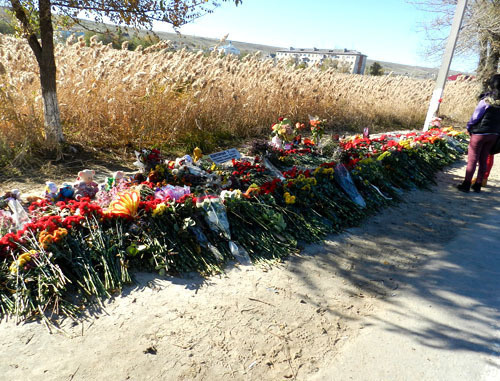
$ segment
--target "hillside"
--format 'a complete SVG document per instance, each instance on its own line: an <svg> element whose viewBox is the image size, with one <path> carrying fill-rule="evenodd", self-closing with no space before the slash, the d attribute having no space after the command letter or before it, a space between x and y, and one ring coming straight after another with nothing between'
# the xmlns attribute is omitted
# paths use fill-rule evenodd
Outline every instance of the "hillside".
<svg viewBox="0 0 500 381"><path fill-rule="evenodd" d="M218 39L179 34L163 32L155 32L162 39L168 40L191 47L201 49L207 49L219 43ZM273 46L249 43L231 40L232 45L239 49L243 53L253 53L258 51L263 53L265 55L275 54L276 51L283 48Z"/></svg>
<svg viewBox="0 0 500 381"><path fill-rule="evenodd" d="M121 30L127 33L131 36L136 36L143 37L149 35L155 35L162 40L168 40L173 42L175 47L179 49L185 47L191 50L207 50L218 44L220 40L215 38L211 38L189 35L178 33L174 33L154 31L154 33L143 30L137 31L132 28L122 27ZM261 52L266 56L273 54L279 49L283 49L280 47L236 41L231 40L232 45L239 49L241 53L248 53ZM90 21L83 20L81 24L85 27L75 26L74 31L85 31L85 28L103 32L108 31L113 31L116 27L108 24L102 25L96 24Z"/></svg>
<svg viewBox="0 0 500 381"><path fill-rule="evenodd" d="M385 73L389 73L391 72L396 75L406 75L410 77L416 78L427 79L433 79L437 75L439 68L432 68L395 63L377 60L373 60L369 58L367 60L367 68L375 62L378 62L382 67ZM449 75L459 74L459 71L450 70Z"/></svg>

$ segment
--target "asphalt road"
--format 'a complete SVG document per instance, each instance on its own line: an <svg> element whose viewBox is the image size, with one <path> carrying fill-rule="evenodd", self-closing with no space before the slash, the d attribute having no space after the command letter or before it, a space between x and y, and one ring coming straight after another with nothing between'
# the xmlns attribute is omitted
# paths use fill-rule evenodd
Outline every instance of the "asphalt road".
<svg viewBox="0 0 500 381"><path fill-rule="evenodd" d="M358 336L348 342L331 361L331 365L319 372L313 380L461 380L500 381L500 205L487 215L482 223L476 223L465 228L416 274L405 276L402 288L395 291L393 295L384 301L386 305L367 319Z"/></svg>

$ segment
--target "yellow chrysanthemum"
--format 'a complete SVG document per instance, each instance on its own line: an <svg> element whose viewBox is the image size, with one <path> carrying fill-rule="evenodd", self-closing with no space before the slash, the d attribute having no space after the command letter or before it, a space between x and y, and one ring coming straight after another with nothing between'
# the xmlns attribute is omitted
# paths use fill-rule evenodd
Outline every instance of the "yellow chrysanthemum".
<svg viewBox="0 0 500 381"><path fill-rule="evenodd" d="M296 200L296 197L291 195L287 192L285 192L284 195L286 204L294 204Z"/></svg>
<svg viewBox="0 0 500 381"><path fill-rule="evenodd" d="M17 260L16 260L10 265L9 270L12 274L17 274L19 269L20 268L21 268L27 263L31 261L33 255L37 254L36 250L31 250L27 252L20 255Z"/></svg>
<svg viewBox="0 0 500 381"><path fill-rule="evenodd" d="M152 214L153 216L154 217L163 215L164 213L168 208L168 206L164 203L159 203L155 208Z"/></svg>

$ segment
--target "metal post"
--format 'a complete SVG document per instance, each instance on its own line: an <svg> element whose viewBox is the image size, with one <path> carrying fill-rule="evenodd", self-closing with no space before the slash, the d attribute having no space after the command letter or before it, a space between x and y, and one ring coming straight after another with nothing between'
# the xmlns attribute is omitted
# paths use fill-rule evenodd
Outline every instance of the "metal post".
<svg viewBox="0 0 500 381"><path fill-rule="evenodd" d="M438 112L446 81L456 45L461 25L465 12L468 0L458 0L453 21L444 54L443 53L442 63L438 75L434 91L430 103L423 129L426 132L432 119Z"/></svg>

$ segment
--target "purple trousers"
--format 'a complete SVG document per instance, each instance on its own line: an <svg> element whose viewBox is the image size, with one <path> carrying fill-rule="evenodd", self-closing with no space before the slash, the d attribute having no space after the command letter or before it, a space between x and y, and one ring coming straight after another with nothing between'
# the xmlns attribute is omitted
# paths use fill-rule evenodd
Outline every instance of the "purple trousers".
<svg viewBox="0 0 500 381"><path fill-rule="evenodd" d="M468 150L468 159L465 178L465 182L471 182L477 165L478 165L478 170L476 182L480 185L487 170L487 160L491 149L495 143L499 135L490 134L488 135L481 135L471 134Z"/></svg>

